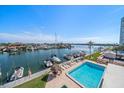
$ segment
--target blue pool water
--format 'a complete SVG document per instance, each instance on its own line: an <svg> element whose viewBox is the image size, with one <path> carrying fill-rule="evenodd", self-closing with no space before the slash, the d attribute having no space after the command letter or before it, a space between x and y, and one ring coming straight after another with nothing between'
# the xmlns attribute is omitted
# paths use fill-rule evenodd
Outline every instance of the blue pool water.
<svg viewBox="0 0 124 93"><path fill-rule="evenodd" d="M94 64L90 62L85 62L85 63L74 69L68 73L69 77L73 78L74 80L75 81L79 83L79 84L84 86L88 88L95 88L99 87L99 85L101 81L101 80L105 67L95 64Z"/></svg>

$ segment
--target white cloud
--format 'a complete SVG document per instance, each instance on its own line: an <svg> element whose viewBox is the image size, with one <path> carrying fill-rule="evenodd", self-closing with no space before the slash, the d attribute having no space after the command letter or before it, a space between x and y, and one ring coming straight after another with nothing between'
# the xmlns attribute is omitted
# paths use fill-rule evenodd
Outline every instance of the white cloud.
<svg viewBox="0 0 124 93"><path fill-rule="evenodd" d="M66 38L65 42L78 43L86 43L90 41L94 42L95 43L113 43L117 42L112 39L104 37L99 37L95 36L97 37L78 37L67 39Z"/></svg>
<svg viewBox="0 0 124 93"><path fill-rule="evenodd" d="M100 37L79 37L77 38L72 38L71 40L75 42L85 42L94 41L94 42L100 39Z"/></svg>
<svg viewBox="0 0 124 93"><path fill-rule="evenodd" d="M16 42L31 43L51 43L55 42L55 35L53 34L54 35L39 33L25 32L21 33L0 33L0 41L2 40L8 42ZM58 42L74 43L86 43L90 41L92 41L96 43L109 43L107 42L111 43L112 41L106 38L100 37L80 37L68 38L70 37L66 38L58 36L57 37Z"/></svg>
<svg viewBox="0 0 124 93"><path fill-rule="evenodd" d="M21 33L14 33L16 34L8 33L0 33L0 40L3 40L9 42L26 42L24 43L31 42L29 43L33 42L37 42L35 43L42 42L51 42L55 41L55 36L53 35L48 35L40 33L34 33L28 32L25 32Z"/></svg>
<svg viewBox="0 0 124 93"><path fill-rule="evenodd" d="M65 42L78 43L85 43L91 40L92 41L97 41L95 40L100 38L98 37L74 37L76 38L71 38L65 39Z"/></svg>

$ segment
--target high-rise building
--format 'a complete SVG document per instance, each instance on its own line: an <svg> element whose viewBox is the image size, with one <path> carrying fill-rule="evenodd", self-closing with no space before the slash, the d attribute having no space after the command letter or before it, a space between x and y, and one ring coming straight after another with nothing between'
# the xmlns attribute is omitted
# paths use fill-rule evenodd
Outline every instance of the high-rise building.
<svg viewBox="0 0 124 93"><path fill-rule="evenodd" d="M123 44L124 46L124 16L121 20L121 24L120 33L120 44Z"/></svg>

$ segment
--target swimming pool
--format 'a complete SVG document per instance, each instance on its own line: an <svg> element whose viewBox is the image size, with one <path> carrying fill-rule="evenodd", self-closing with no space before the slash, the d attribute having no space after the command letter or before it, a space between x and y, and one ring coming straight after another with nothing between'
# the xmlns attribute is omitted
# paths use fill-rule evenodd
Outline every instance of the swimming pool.
<svg viewBox="0 0 124 93"><path fill-rule="evenodd" d="M105 68L104 66L98 65L94 63L88 62L86 62L82 64L76 68L67 73L68 76L77 83L81 86L83 87L90 88L96 88L100 86L102 79L102 78Z"/></svg>

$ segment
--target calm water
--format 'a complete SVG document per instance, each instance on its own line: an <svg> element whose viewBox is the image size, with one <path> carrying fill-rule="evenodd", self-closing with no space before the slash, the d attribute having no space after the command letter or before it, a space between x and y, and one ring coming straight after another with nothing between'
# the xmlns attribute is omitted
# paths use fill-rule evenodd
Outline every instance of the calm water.
<svg viewBox="0 0 124 93"><path fill-rule="evenodd" d="M81 84L88 88L97 88L98 86L104 71L104 67L101 67L97 65L92 63L87 62L77 68L70 72L69 75L72 77Z"/></svg>
<svg viewBox="0 0 124 93"><path fill-rule="evenodd" d="M52 56L51 55L51 54L55 54L64 62L65 60L63 58L64 54L75 53L75 52L83 50L84 51L88 54L88 50L89 51L87 46L75 46L74 48L70 49L56 49L46 50L42 50L30 52L23 52L19 54L14 55L10 55L7 53L0 54L0 61L2 73L2 83L5 83L7 79L7 72L10 75L12 75L13 72L15 67L21 66L24 67L24 75L25 77L28 73L28 68L29 66L32 72L33 73L34 73L41 70L45 69L45 67L43 63L44 60Z"/></svg>

